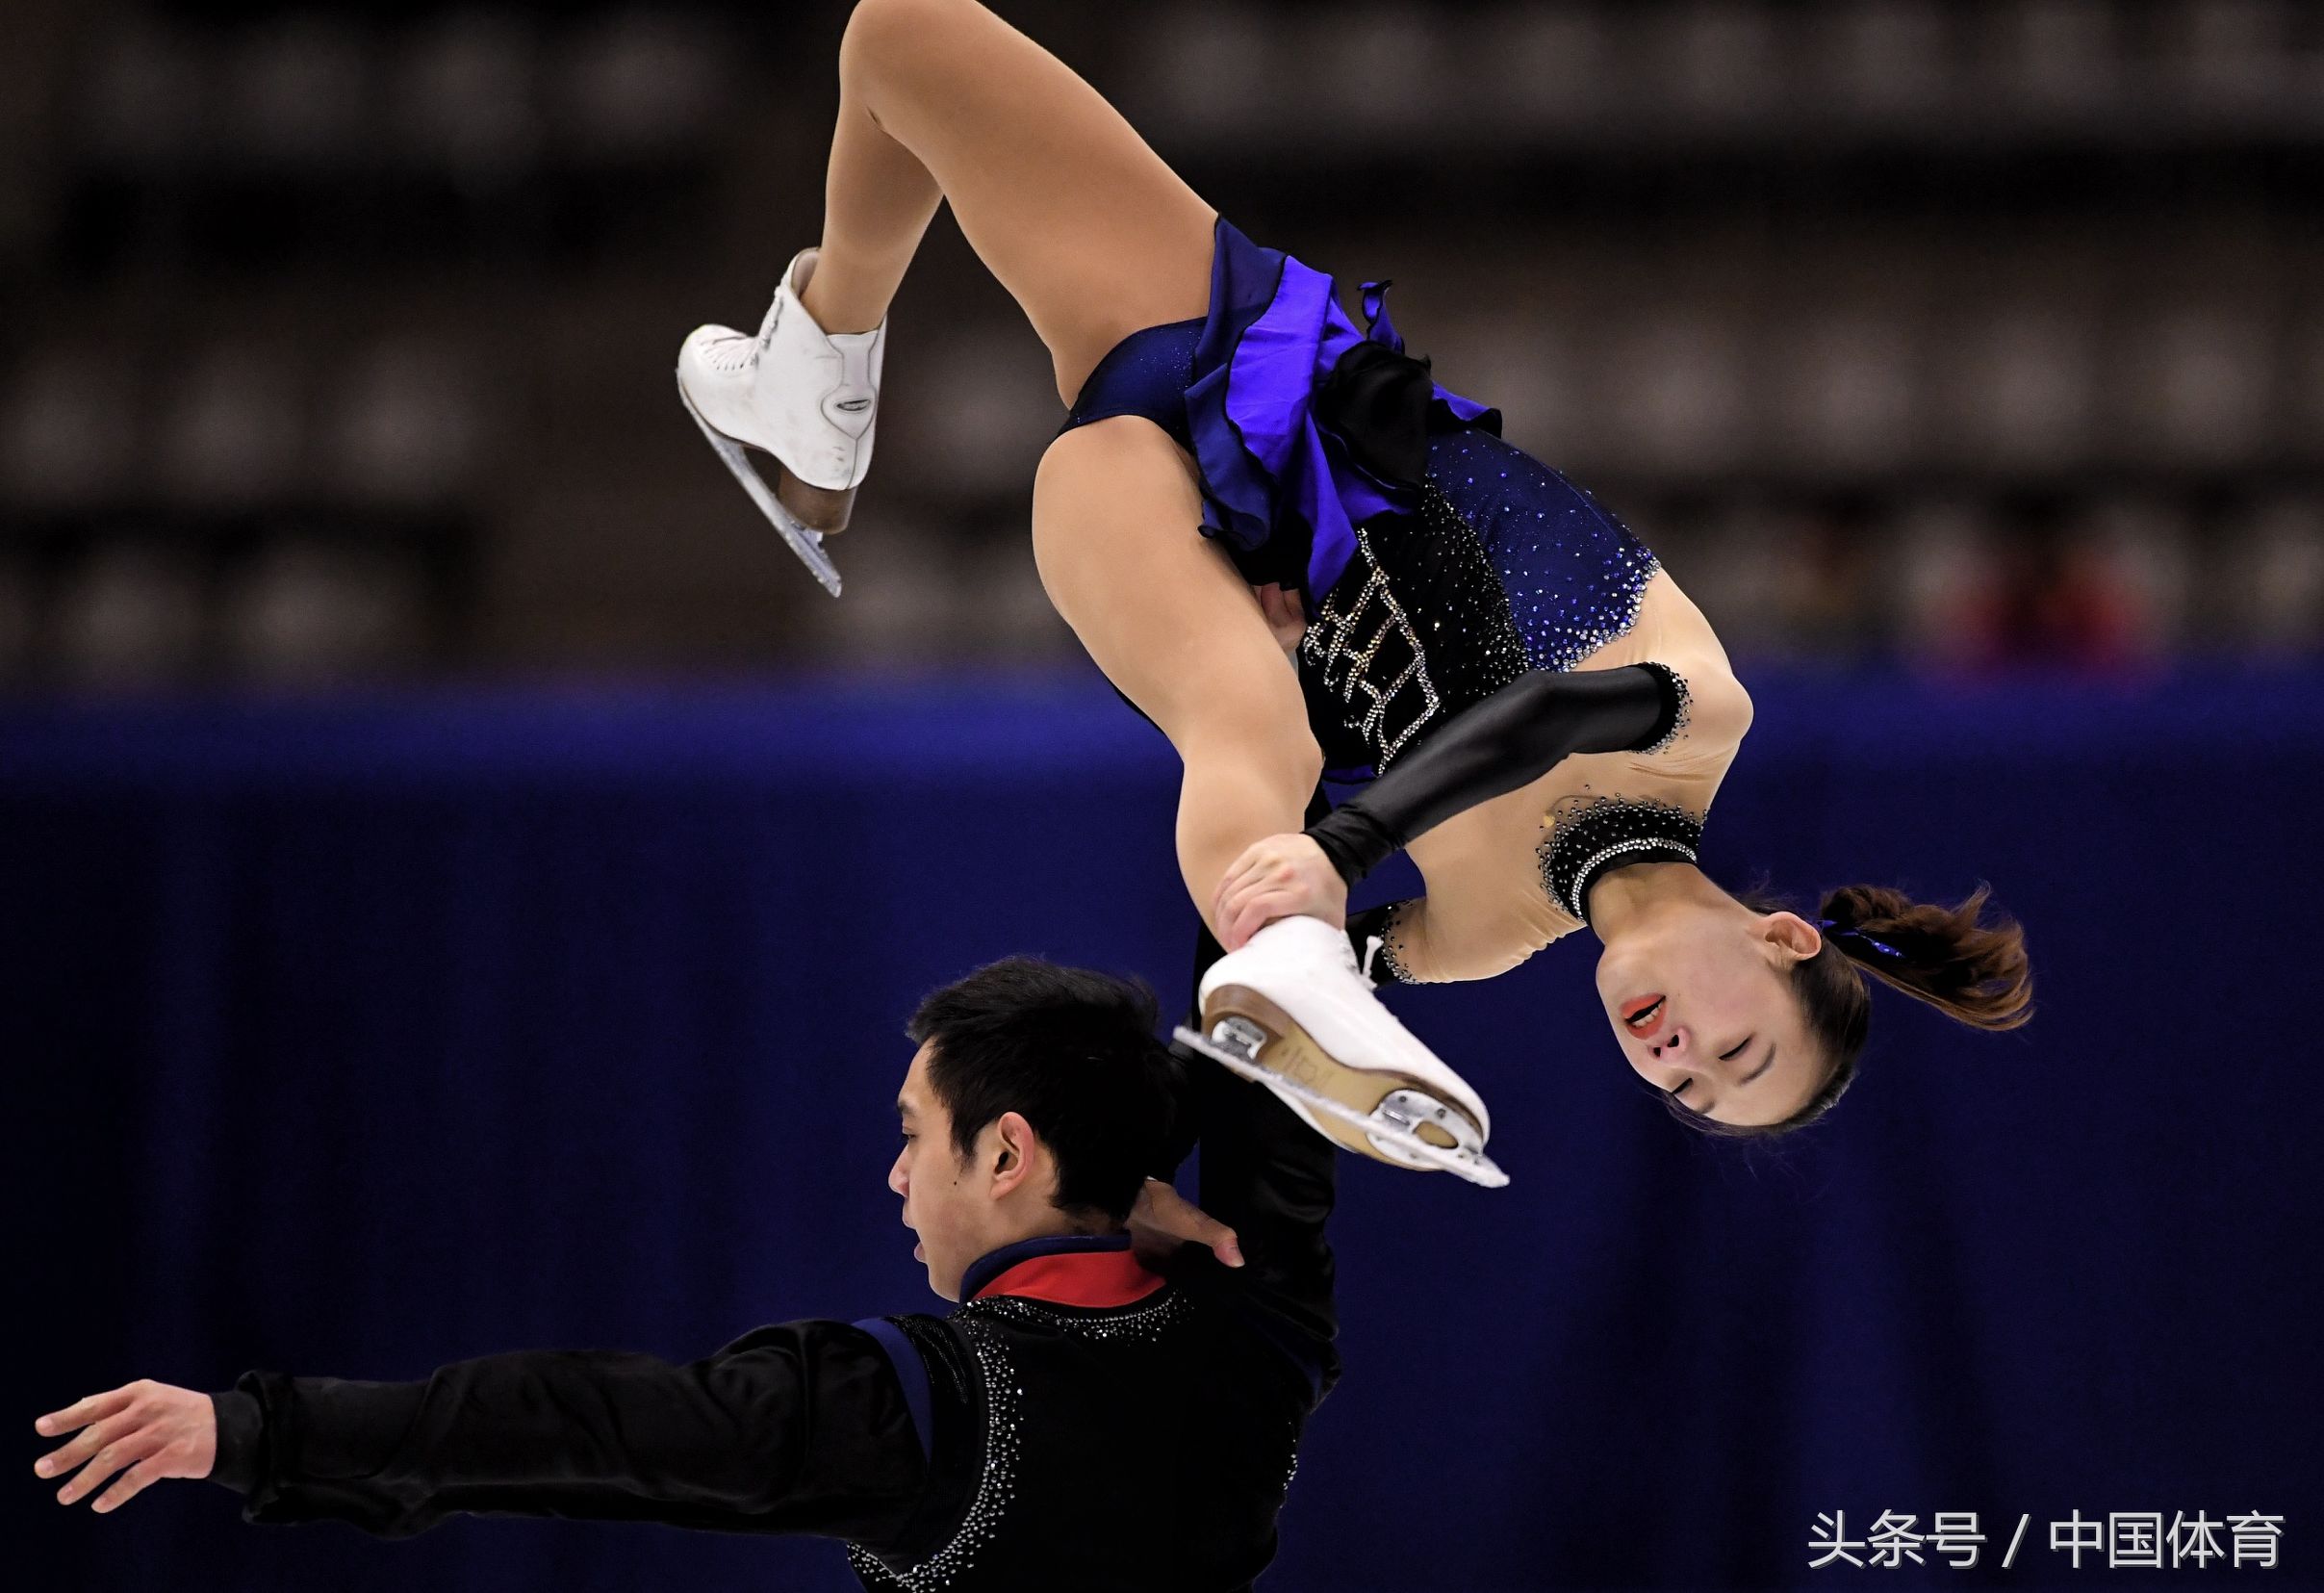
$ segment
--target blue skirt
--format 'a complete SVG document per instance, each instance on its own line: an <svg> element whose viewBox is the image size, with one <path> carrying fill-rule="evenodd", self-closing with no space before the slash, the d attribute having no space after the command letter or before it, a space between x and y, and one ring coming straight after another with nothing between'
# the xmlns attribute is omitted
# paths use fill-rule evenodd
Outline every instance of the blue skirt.
<svg viewBox="0 0 2324 1593"><path fill-rule="evenodd" d="M1162 425L1195 459L1202 480L1206 535L1219 539L1253 584L1278 583L1300 590L1312 606L1345 574L1357 549L1356 527L1373 516L1416 513L1426 435L1475 426L1498 435L1500 413L1433 384L1426 360L1408 357L1384 305L1390 279L1362 285L1366 329L1360 332L1333 297L1333 278L1283 252L1255 244L1222 216L1216 218L1209 312L1202 318L1141 329L1115 346L1091 373L1059 432L1114 414L1142 413Z"/></svg>
<svg viewBox="0 0 2324 1593"><path fill-rule="evenodd" d="M1153 418L1195 459L1207 535L1220 541L1247 581L1300 590L1312 620L1298 658L1311 719L1336 779L1366 779L1451 714L1533 668L1564 669L1628 629L1655 561L1643 544L1576 484L1500 438L1501 413L1436 384L1426 359L1409 356L1384 307L1389 279L1362 284L1366 329L1359 331L1335 300L1332 278L1281 251L1256 245L1221 216L1215 222L1210 307L1205 317L1140 329L1113 347L1091 373L1059 432L1125 412Z"/></svg>

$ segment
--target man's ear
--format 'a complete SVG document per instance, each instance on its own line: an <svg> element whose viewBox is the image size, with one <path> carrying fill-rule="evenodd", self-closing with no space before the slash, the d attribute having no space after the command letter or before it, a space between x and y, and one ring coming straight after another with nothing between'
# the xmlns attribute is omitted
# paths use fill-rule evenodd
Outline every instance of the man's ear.
<svg viewBox="0 0 2324 1593"><path fill-rule="evenodd" d="M1022 1185L1032 1174L1033 1151L1038 1142L1028 1120L1017 1111L1006 1111L996 1119L990 1154L992 1158L992 1192L996 1198L1005 1197Z"/></svg>

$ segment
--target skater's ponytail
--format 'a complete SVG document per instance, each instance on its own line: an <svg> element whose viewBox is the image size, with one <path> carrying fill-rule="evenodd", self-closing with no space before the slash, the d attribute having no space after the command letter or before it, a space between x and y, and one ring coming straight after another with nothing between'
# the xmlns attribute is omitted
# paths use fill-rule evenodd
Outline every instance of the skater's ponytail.
<svg viewBox="0 0 2324 1593"><path fill-rule="evenodd" d="M1802 1127L1826 1114L1853 1080L1868 1033L1871 1011L1868 976L1978 1028L1998 1031L2018 1028L2031 1017L2031 981L2022 927L2006 917L1982 918L1991 887L1983 885L1954 908L1918 902L1899 890L1870 886L1849 886L1826 893L1816 918L1824 942L1817 953L1795 964L1790 978L1811 1037L1829 1060L1829 1073L1811 1098L1790 1118L1769 1125L1725 1124L1669 1101L1673 1114L1700 1130L1729 1137L1763 1137ZM1790 903L1757 891L1742 898L1746 906L1761 912L1789 910Z"/></svg>

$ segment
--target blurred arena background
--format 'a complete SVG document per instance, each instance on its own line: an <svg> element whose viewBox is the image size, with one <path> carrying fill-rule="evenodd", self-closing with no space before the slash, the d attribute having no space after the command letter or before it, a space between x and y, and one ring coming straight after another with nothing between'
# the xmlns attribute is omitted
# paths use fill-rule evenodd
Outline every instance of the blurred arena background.
<svg viewBox="0 0 2324 1593"><path fill-rule="evenodd" d="M1820 4L1308 5L1025 4L1005 11L1090 79L1242 229L1342 277L1395 277L1398 321L1443 380L1502 407L1512 440L1576 475L1632 521L1746 653L1989 668L2030 657L2116 670L2168 654L2311 654L2324 636L2324 12L2280 0L1833 0ZM13 683L339 680L605 666L1068 657L1073 645L1036 588L1024 533L1033 463L1061 415L1038 343L943 216L895 308L878 478L844 547L855 595L834 606L786 564L682 423L666 368L698 321L751 321L818 217L843 6L15 1L0 81L0 273L13 309L0 346L0 678Z"/></svg>
<svg viewBox="0 0 2324 1593"><path fill-rule="evenodd" d="M1983 878L2029 926L2042 1016L2018 1036L1970 1036L1882 993L1865 1076L1827 1123L1771 1156L1698 1142L1608 1052L1578 945L1486 985L1397 992L1394 1005L1492 1099L1507 1194L1353 1167L1338 1229L1350 1373L1311 1429L1271 1588L1349 1591L2129 1584L2047 1542L2071 1511L2280 1515L2280 1559L2173 1579L2320 1588L2313 949L2324 707L2324 7L2286 0L1704 0L1479 5L1006 0L995 8L1085 74L1245 233L1354 283L1386 276L1410 347L1626 518L1721 628L1760 712L1710 828L1722 883L1808 889L1865 878L1955 899ZM930 1306L885 1190L901 1018L932 985L1014 950L1139 973L1180 998L1195 924L1169 854L1176 761L1097 680L1037 587L1026 533L1033 468L1062 412L1034 335L941 215L893 310L876 467L836 552L849 595L827 600L704 450L672 387L677 342L702 321L756 323L783 261L816 236L846 5L9 2L0 28L0 991L24 1331L17 1419L140 1375L216 1389L248 1367L396 1378L496 1349L604 1344L691 1359L761 1322ZM242 1527L226 1495L182 1483L93 1519L20 1473L9 1538L38 1589L555 1593L847 1586L832 1547L569 1524L460 1522L407 1545ZM1809 1571L1808 1538L1828 1510L1858 1539L1881 1512L1980 1511L1983 1557Z"/></svg>

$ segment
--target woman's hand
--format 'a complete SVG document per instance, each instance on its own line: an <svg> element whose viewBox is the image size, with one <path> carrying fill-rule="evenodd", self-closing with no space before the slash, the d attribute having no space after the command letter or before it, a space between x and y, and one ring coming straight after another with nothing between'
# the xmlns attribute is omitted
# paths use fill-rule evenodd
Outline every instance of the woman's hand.
<svg viewBox="0 0 2324 1593"><path fill-rule="evenodd" d="M1343 929L1346 915L1347 887L1319 845L1304 834L1285 834L1255 843L1228 869L1213 901L1212 918L1224 949L1238 950L1253 934L1276 918L1308 914Z"/></svg>
<svg viewBox="0 0 2324 1593"><path fill-rule="evenodd" d="M89 1464L59 1491L59 1503L68 1505L94 1490L124 1466L131 1468L92 1507L98 1514L114 1509L157 1479L207 1477L216 1462L217 1430L215 1406L209 1395L143 1379L87 1399L37 1420L36 1431L48 1436L82 1429L78 1437L36 1462L36 1475L50 1478L86 1461Z"/></svg>
<svg viewBox="0 0 2324 1593"><path fill-rule="evenodd" d="M1307 621L1302 601L1296 589L1286 589L1277 582L1252 588L1272 634L1287 655L1295 659L1297 648L1307 629Z"/></svg>
<svg viewBox="0 0 2324 1593"><path fill-rule="evenodd" d="M1127 1222L1135 1254L1151 1265L1168 1256L1185 1243L1205 1245L1223 1265L1239 1268L1243 1262L1235 1232L1185 1199L1169 1183L1149 1177L1143 1185Z"/></svg>

